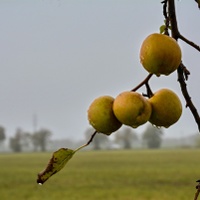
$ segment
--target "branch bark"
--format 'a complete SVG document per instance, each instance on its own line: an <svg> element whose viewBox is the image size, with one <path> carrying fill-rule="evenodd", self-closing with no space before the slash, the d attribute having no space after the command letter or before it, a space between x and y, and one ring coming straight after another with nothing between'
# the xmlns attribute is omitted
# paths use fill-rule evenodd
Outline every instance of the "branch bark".
<svg viewBox="0 0 200 200"><path fill-rule="evenodd" d="M179 81L182 93L186 101L186 107L190 107L189 108L197 124L199 132L200 132L200 118L197 110L193 103L189 94L185 80L187 80L187 76L186 78L184 77L186 74L189 75L189 72L183 64L184 63L181 63L177 71L178 75L178 81ZM200 50L199 46L188 40L181 35L179 31L178 26L176 15L175 5L174 0L168 0L168 11L171 28L171 36L176 40L181 39L190 45L198 50ZM187 70L187 74L186 72Z"/></svg>

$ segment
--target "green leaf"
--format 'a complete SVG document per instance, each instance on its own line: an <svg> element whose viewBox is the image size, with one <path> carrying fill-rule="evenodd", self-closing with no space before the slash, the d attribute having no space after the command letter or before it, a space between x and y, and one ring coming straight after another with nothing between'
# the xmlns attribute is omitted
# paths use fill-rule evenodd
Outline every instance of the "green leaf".
<svg viewBox="0 0 200 200"><path fill-rule="evenodd" d="M47 166L43 171L38 174L37 182L38 184L42 184L46 181L53 175L55 174L63 168L66 164L72 157L76 151L70 149L64 148L62 148L54 152Z"/></svg>
<svg viewBox="0 0 200 200"><path fill-rule="evenodd" d="M161 34L165 32L166 25L165 27L165 25L161 25L163 26L160 26L160 32Z"/></svg>

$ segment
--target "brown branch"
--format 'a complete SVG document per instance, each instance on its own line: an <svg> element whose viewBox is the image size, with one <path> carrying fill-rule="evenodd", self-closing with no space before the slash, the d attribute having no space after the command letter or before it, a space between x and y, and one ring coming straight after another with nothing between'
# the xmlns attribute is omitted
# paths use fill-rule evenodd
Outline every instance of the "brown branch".
<svg viewBox="0 0 200 200"><path fill-rule="evenodd" d="M178 27L177 19L176 18L176 14L174 0L168 0L168 8L170 23L171 21L172 37L176 40L180 39L197 50L200 51L200 46L199 46L193 42L184 37L182 34L180 34Z"/></svg>
<svg viewBox="0 0 200 200"><path fill-rule="evenodd" d="M178 25L176 17L175 5L174 0L168 0L168 10L170 23L171 27L171 31L172 37L176 40L178 40L180 34L179 32Z"/></svg>
<svg viewBox="0 0 200 200"><path fill-rule="evenodd" d="M184 37L183 35L179 34L178 38L182 40L186 43L194 48L199 51L200 51L200 46L199 46L193 42Z"/></svg>
<svg viewBox="0 0 200 200"><path fill-rule="evenodd" d="M153 96L153 93L148 82L145 83L145 84L147 92L147 95L146 96L150 98Z"/></svg>
<svg viewBox="0 0 200 200"><path fill-rule="evenodd" d="M179 81L182 93L186 101L186 107L190 107L189 108L198 126L198 129L200 133L200 118L196 108L193 103L187 89L187 84L185 83L185 79L187 80L189 73L188 69L186 72L186 67L181 63L177 71L178 75L178 81ZM181 35L179 31L176 16L176 14L174 0L168 0L168 10L171 27L171 29L172 37L176 40L178 40L179 39Z"/></svg>
<svg viewBox="0 0 200 200"><path fill-rule="evenodd" d="M150 73L141 83L131 90L132 91L136 91L137 90L141 87L147 83L148 83L149 79L154 75Z"/></svg>
<svg viewBox="0 0 200 200"><path fill-rule="evenodd" d="M181 63L181 66L179 67L181 67L183 71L184 79L185 80L187 81L190 74L190 71L185 67L183 63Z"/></svg>
<svg viewBox="0 0 200 200"><path fill-rule="evenodd" d="M198 7L200 10L200 1L199 0L195 0L196 3L197 1Z"/></svg>
<svg viewBox="0 0 200 200"><path fill-rule="evenodd" d="M185 83L184 72L184 67L186 67L181 63L177 71L178 73L178 81L179 81L182 93L186 101L186 107L189 107L190 111L191 111L196 122L197 123L199 132L200 132L200 118L196 108L193 103L189 94L187 90L187 84Z"/></svg>
<svg viewBox="0 0 200 200"><path fill-rule="evenodd" d="M165 18L165 29L164 34L169 36L169 31L168 33L169 25L169 19L167 11L167 5L168 1L166 0L165 0L161 2L163 5L163 14Z"/></svg>
<svg viewBox="0 0 200 200"><path fill-rule="evenodd" d="M86 144L87 147L89 144L90 144L97 133L97 131L94 131L94 132L91 136L89 140Z"/></svg>
<svg viewBox="0 0 200 200"><path fill-rule="evenodd" d="M197 200L200 192L200 182L196 187L197 190L195 194L194 200Z"/></svg>

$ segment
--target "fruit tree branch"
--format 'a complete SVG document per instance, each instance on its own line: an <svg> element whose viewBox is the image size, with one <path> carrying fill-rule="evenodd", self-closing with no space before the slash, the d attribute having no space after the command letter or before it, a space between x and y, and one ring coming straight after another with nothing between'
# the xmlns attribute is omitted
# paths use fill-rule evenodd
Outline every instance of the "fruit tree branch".
<svg viewBox="0 0 200 200"><path fill-rule="evenodd" d="M179 31L178 26L177 20L176 17L175 5L174 0L168 0L168 5L169 21L170 19L172 32L172 37L177 40L180 39L197 50L200 51L200 46L199 46L193 42L184 37ZM167 20L168 20L168 18L166 18L166 11L167 10L163 11L164 15L166 19ZM164 5L163 9L166 9L166 5L165 7ZM165 1L163 2L161 2L165 5Z"/></svg>
<svg viewBox="0 0 200 200"><path fill-rule="evenodd" d="M200 8L200 0L195 0L195 2L197 2L199 10Z"/></svg>
<svg viewBox="0 0 200 200"><path fill-rule="evenodd" d="M185 81L186 80L187 80L189 74L190 74L189 72L183 64L181 63L177 71L178 75L178 81L179 81L182 93L186 101L186 107L190 107L189 108L198 126L198 129L200 133L200 118L196 108L193 103L187 89L187 85ZM171 28L171 33L172 37L176 40L181 39L190 45L198 50L199 50L199 47L197 45L183 37L180 33L178 27L178 25L176 17L175 5L174 0L168 0L168 12Z"/></svg>
<svg viewBox="0 0 200 200"><path fill-rule="evenodd" d="M141 83L131 90L132 91L136 91L137 90L144 85L147 85L149 80L149 79L154 75L150 73Z"/></svg>
<svg viewBox="0 0 200 200"><path fill-rule="evenodd" d="M179 34L179 37L178 38L182 40L186 43L194 48L199 51L200 51L200 46L199 46L193 42L184 37L183 35Z"/></svg>
<svg viewBox="0 0 200 200"><path fill-rule="evenodd" d="M198 186L197 184L196 189L197 189L195 195L194 200L197 200L200 192L200 183L198 183ZM198 181L197 180L197 182L198 182Z"/></svg>
<svg viewBox="0 0 200 200"><path fill-rule="evenodd" d="M193 103L189 94L187 90L187 85L185 81L184 74L183 76L184 72L184 65L181 63L177 71L178 71L178 80L180 84L182 93L186 101L186 107L190 107L189 108L191 111L198 126L198 129L200 133L200 118L196 108Z"/></svg>
<svg viewBox="0 0 200 200"><path fill-rule="evenodd" d="M91 136L89 140L86 144L87 147L89 144L90 144L97 133L97 131L94 131L94 132Z"/></svg>

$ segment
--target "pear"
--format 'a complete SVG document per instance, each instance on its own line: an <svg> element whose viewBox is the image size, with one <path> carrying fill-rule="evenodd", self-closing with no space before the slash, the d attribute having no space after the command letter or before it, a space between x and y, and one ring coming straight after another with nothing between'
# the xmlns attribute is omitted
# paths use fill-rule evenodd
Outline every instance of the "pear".
<svg viewBox="0 0 200 200"><path fill-rule="evenodd" d="M176 40L166 35L155 33L150 35L143 41L143 42L141 46L140 53L140 61L144 68L150 73L157 74L155 75L160 76L161 74L165 75L169 75L177 69L181 62L181 58L182 56L180 47L176 41Z"/></svg>
<svg viewBox="0 0 200 200"><path fill-rule="evenodd" d="M149 120L151 113L151 106L147 99L140 94L136 92L129 91L125 91L120 94L115 98L113 106L113 111L118 120L123 124L130 126L134 128L135 128L145 123Z"/></svg>
<svg viewBox="0 0 200 200"><path fill-rule="evenodd" d="M169 127L178 121L182 113L182 105L180 100L178 96L172 91L168 89L164 88L156 92L155 93L149 100L150 103L152 107L152 113L150 118L149 121L153 124L159 127L163 126L163 127L167 128Z"/></svg>
<svg viewBox="0 0 200 200"><path fill-rule="evenodd" d="M109 135L119 129L122 125L115 116L113 112L113 106L114 98L110 96L102 96L97 98L90 104L88 111L88 118L89 122L93 127L96 131Z"/></svg>

